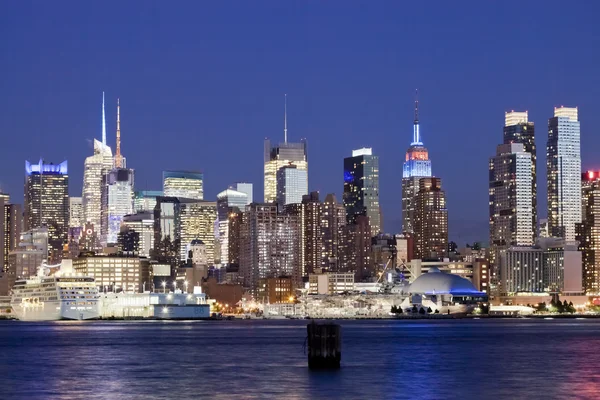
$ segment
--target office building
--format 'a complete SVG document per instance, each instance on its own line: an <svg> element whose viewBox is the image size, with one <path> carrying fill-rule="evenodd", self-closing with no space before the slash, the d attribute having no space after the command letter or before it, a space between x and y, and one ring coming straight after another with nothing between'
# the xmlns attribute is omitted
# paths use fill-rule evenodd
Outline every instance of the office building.
<svg viewBox="0 0 600 400"><path fill-rule="evenodd" d="M431 160L429 160L428 151L423 143L420 132L418 108L418 99L415 102L415 115L413 127L413 139L406 153L405 161L403 165L402 186L402 198L403 232L410 233L414 232L416 201L416 197L419 190L419 180L424 177L432 177L432 171Z"/></svg>
<svg viewBox="0 0 600 400"><path fill-rule="evenodd" d="M278 214L276 205L272 203L253 203L247 207L242 216L240 231L240 267L239 272L246 286L256 293L260 279L269 278L277 278L282 276L291 277L295 288L301 287L300 242L300 224L298 216L286 214Z"/></svg>
<svg viewBox="0 0 600 400"><path fill-rule="evenodd" d="M264 304L290 303L294 301L295 297L295 287L294 282L290 277L284 276L278 277L260 278L259 280L257 296L257 302Z"/></svg>
<svg viewBox="0 0 600 400"><path fill-rule="evenodd" d="M163 171L163 194L167 197L175 197L199 200L203 200L203 173L196 171Z"/></svg>
<svg viewBox="0 0 600 400"><path fill-rule="evenodd" d="M232 184L229 188L246 194L247 196L247 205L253 203L253 184L251 183L239 182Z"/></svg>
<svg viewBox="0 0 600 400"><path fill-rule="evenodd" d="M309 275L309 286L308 295L333 295L352 292L354 291L354 273L346 273L326 272L324 273L315 273Z"/></svg>
<svg viewBox="0 0 600 400"><path fill-rule="evenodd" d="M548 218L550 234L554 237L562 237L569 241L575 240L575 230L576 224L581 222L581 182L580 125L577 108L560 107L554 109L554 117L549 119L548 125L547 160Z"/></svg>
<svg viewBox="0 0 600 400"><path fill-rule="evenodd" d="M415 257L423 259L446 257L448 246L448 211L446 205L446 199L445 192L442 190L440 178L430 177L432 178L421 178L419 182L419 191L417 194L415 205L415 231L414 233Z"/></svg>
<svg viewBox="0 0 600 400"><path fill-rule="evenodd" d="M150 266L148 259L135 256L98 255L90 254L82 254L77 258L73 260L73 267L76 273L87 276L94 277L100 292L111 292L142 293L145 287L149 289L151 287Z"/></svg>
<svg viewBox="0 0 600 400"><path fill-rule="evenodd" d="M25 185L25 203L24 210L25 218L24 222L26 231L45 226L48 230L50 249L49 259L51 263L61 261L63 247L67 242L69 215L69 202L68 189L69 181L67 160L57 165L51 163L46 165L41 159L39 164L32 164L26 160L25 169L26 174Z"/></svg>
<svg viewBox="0 0 600 400"><path fill-rule="evenodd" d="M577 229L577 234L576 239L579 243L579 249L582 253L583 265L583 282L584 290L590 294L600 294L600 171L587 171L582 174L582 222L576 225Z"/></svg>
<svg viewBox="0 0 600 400"><path fill-rule="evenodd" d="M371 244L372 232L368 217L362 215L358 215L353 223L344 225L342 232L342 236L340 239L340 257L337 272L350 272L355 274L356 281L361 281L373 278L370 259L371 255Z"/></svg>
<svg viewBox="0 0 600 400"><path fill-rule="evenodd" d="M184 262L187 258L187 247L195 240L199 240L203 242L206 247L206 255L210 265L214 264L215 258L215 226L217 218L217 203L213 202L180 198L177 203L175 209L175 239L180 241L180 260Z"/></svg>
<svg viewBox="0 0 600 400"><path fill-rule="evenodd" d="M282 168L288 166L294 166L299 170L304 170L308 175L307 143L303 138L300 143L294 143L288 142L287 127L287 108L284 109L284 142L277 145L272 146L270 139L265 139L264 148L264 202L269 203L276 202L279 191L277 176L278 171Z"/></svg>
<svg viewBox="0 0 600 400"><path fill-rule="evenodd" d="M156 198L164 195L162 191L136 191L134 195L133 204L133 209L134 213L143 212L153 212L156 205Z"/></svg>
<svg viewBox="0 0 600 400"><path fill-rule="evenodd" d="M69 225L68 223L69 228L82 227L84 226L84 215L83 208L82 197L70 197L69 200Z"/></svg>
<svg viewBox="0 0 600 400"><path fill-rule="evenodd" d="M537 156L535 141L535 128L534 123L528 120L528 112L509 111L511 112L505 112L505 122L503 136L503 144L519 143L523 144L523 151L531 154L531 205L531 213L533 230L535 235L538 222L537 199L537 174L536 170Z"/></svg>
<svg viewBox="0 0 600 400"><path fill-rule="evenodd" d="M0 233L0 271L6 272L8 271L9 253L17 247L21 233L22 217L22 209L21 205L11 203L8 195L0 193L0 222L1 226Z"/></svg>
<svg viewBox="0 0 600 400"><path fill-rule="evenodd" d="M139 256L146 257L151 257L151 251L154 247L154 213L146 211L147 212L138 212L134 214L126 215L123 218L121 231L126 230L136 232L138 236L138 244L139 242L138 252Z"/></svg>
<svg viewBox="0 0 600 400"><path fill-rule="evenodd" d="M378 156L373 156L371 148L365 148L352 151L352 157L348 157L344 159L344 185L343 202L346 209L347 224L355 224L358 216L363 216L367 217L370 226L371 236L377 235L381 229L381 220L379 198L379 161Z"/></svg>
<svg viewBox="0 0 600 400"><path fill-rule="evenodd" d="M220 246L220 263L223 265L228 265L232 263L231 256L238 261L240 257L235 255L236 249L230 249L230 244L235 247L239 248L239 243L235 243L236 238L239 238L239 233L236 229L239 231L239 220L236 216L243 211L248 203L248 193L242 192L232 189L228 189L217 194L218 233L218 239Z"/></svg>
<svg viewBox="0 0 600 400"><path fill-rule="evenodd" d="M303 196L308 194L308 171L299 169L293 165L280 168L277 172L277 197L276 201L281 211L285 205L301 203Z"/></svg>
<svg viewBox="0 0 600 400"><path fill-rule="evenodd" d="M133 169L119 168L115 168L103 176L102 211L101 241L104 246L117 243L117 237L120 231L124 216L133 213L134 173Z"/></svg>
<svg viewBox="0 0 600 400"><path fill-rule="evenodd" d="M102 113L102 140L101 142L96 139L93 140L93 155L86 158L84 164L84 170L82 194L83 218L83 223L89 223L93 224L96 231L100 232L101 226L101 213L102 205L101 200L103 188L103 176L114 167L113 157L111 148L106 143L106 130L104 100L104 94L103 92Z"/></svg>
<svg viewBox="0 0 600 400"><path fill-rule="evenodd" d="M536 227L534 219L534 209L532 193L533 188L532 181L532 153L525 151L523 143L511 143L499 145L495 156L489 159L489 195L490 261L492 268L492 274L497 275L499 253L513 246L532 246L535 239Z"/></svg>

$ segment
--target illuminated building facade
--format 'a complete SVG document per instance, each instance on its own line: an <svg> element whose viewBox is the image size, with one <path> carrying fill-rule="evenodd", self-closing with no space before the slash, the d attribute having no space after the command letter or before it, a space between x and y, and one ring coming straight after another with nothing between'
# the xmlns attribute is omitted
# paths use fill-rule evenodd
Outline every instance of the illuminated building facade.
<svg viewBox="0 0 600 400"><path fill-rule="evenodd" d="M548 212L548 218L550 234L554 237L562 237L569 241L575 240L575 225L581 222L581 181L580 126L577 108L560 107L554 109L554 117L549 119L548 126L547 158Z"/></svg>
<svg viewBox="0 0 600 400"><path fill-rule="evenodd" d="M576 239L579 243L579 249L582 253L583 267L583 282L584 290L589 294L600 294L600 171L587 171L582 174L582 222L576 225L577 235Z"/></svg>
<svg viewBox="0 0 600 400"><path fill-rule="evenodd" d="M523 144L523 150L531 155L531 186L532 184L531 195L532 199L531 204L532 223L533 231L536 232L538 221L537 198L537 174L536 170L537 158L535 140L535 127L533 122L528 121L528 111L523 112L511 111L505 113L505 123L503 135L503 144L519 143Z"/></svg>
<svg viewBox="0 0 600 400"><path fill-rule="evenodd" d="M277 201L277 197L279 190L277 176L279 170L287 166L295 166L297 170L304 171L308 174L307 148L305 140L300 143L281 143L276 146L271 147L271 142L267 139L265 142L264 167L264 202L268 203Z"/></svg>
<svg viewBox="0 0 600 400"><path fill-rule="evenodd" d="M343 247L341 242L344 235L343 231L346 224L346 213L344 205L338 202L334 194L331 193L326 195L325 199L322 206L322 217L321 226L323 247L322 254L322 267L328 270L337 271L340 266L340 260L343 258L341 254Z"/></svg>
<svg viewBox="0 0 600 400"><path fill-rule="evenodd" d="M239 220L237 217L240 212L244 210L246 206L249 202L247 193L238 191L233 189L228 189L217 194L218 231L218 238L220 245L220 260L221 264L226 265L233 263L229 255L233 255L233 259L239 262L239 256L234 255L240 251L230 251L230 244L239 248L239 243L235 243L236 235L235 229L239 229Z"/></svg>
<svg viewBox="0 0 600 400"><path fill-rule="evenodd" d="M1 226L0 233L0 271L7 272L8 268L9 253L17 247L21 233L22 215L22 207L17 204L10 204L9 196L5 194L0 193L0 222Z"/></svg>
<svg viewBox="0 0 600 400"><path fill-rule="evenodd" d="M301 276L306 276L321 268L323 247L322 222L322 216L323 208L320 202L318 192L312 192L308 195L303 196L301 203L294 203L286 205L284 211L287 214L297 216L300 227L300 256Z"/></svg>
<svg viewBox="0 0 600 400"><path fill-rule="evenodd" d="M534 219L533 214L534 210L532 192L533 188L532 181L532 154L526 151L522 143L501 144L497 148L496 156L489 159L489 198L490 260L493 274L498 274L498 262L499 253L513 246L532 246L535 240L536 227L533 223Z"/></svg>
<svg viewBox="0 0 600 400"><path fill-rule="evenodd" d="M253 184L251 183L242 182L238 182L233 184L228 188L247 194L247 204L249 204L253 202Z"/></svg>
<svg viewBox="0 0 600 400"><path fill-rule="evenodd" d="M256 293L260 279L284 276L291 277L295 288L301 286L300 243L300 223L297 215L278 214L276 205L272 203L251 203L242 215L240 231L240 274L246 286Z"/></svg>
<svg viewBox="0 0 600 400"><path fill-rule="evenodd" d="M25 185L25 205L24 209L25 219L25 230L30 230L35 228L46 227L48 231L50 248L49 260L51 264L62 259L63 245L67 243L69 215L69 205L68 186L69 182L67 161L57 164L45 164L41 159L39 164L32 164L26 160L25 170L26 174Z"/></svg>
<svg viewBox="0 0 600 400"><path fill-rule="evenodd" d="M142 292L145 283L146 287L150 288L150 269L149 262L146 258L119 256L114 255L108 256L95 255L91 254L83 254L79 257L73 260L73 267L77 274L94 277L97 285L100 292L117 292L138 293Z"/></svg>
<svg viewBox="0 0 600 400"><path fill-rule="evenodd" d="M140 212L144 212L153 211L156 205L156 198L164 195L162 191L136 191L134 195L133 205L133 209L135 213Z"/></svg>
<svg viewBox="0 0 600 400"><path fill-rule="evenodd" d="M69 228L84 227L84 217L83 208L82 197L69 197Z"/></svg>
<svg viewBox="0 0 600 400"><path fill-rule="evenodd" d="M203 200L203 173L196 171L163 171L163 195L169 197L175 197L199 200Z"/></svg>
<svg viewBox="0 0 600 400"><path fill-rule="evenodd" d="M150 257L150 253L154 246L154 213L146 211L123 216L122 229L137 232L139 241L138 254L143 257Z"/></svg>
<svg viewBox="0 0 600 400"><path fill-rule="evenodd" d="M378 156L373 156L371 148L365 148L352 151L352 157L348 157L344 159L344 185L343 202L346 209L347 224L354 224L358 216L366 216L369 220L371 235L375 236L381 231L381 219L379 199L379 160Z"/></svg>
<svg viewBox="0 0 600 400"><path fill-rule="evenodd" d="M415 103L415 117L413 127L413 140L409 148L406 153L405 161L403 165L402 188L402 198L403 232L412 233L414 232L416 201L416 197L419 190L419 179L425 177L432 177L432 166L428 154L428 150L424 145L420 133L418 110L418 99Z"/></svg>
<svg viewBox="0 0 600 400"><path fill-rule="evenodd" d="M103 245L116 244L118 235L120 231L124 216L133 213L134 173L133 169L119 168L115 168L103 177L102 210L101 241Z"/></svg>
<svg viewBox="0 0 600 400"><path fill-rule="evenodd" d="M419 191L416 198L415 205L415 230L414 235L415 257L421 259L446 257L448 246L448 211L446 205L446 199L445 192L442 190L440 178L432 177L430 178L421 178L419 182Z"/></svg>
<svg viewBox="0 0 600 400"><path fill-rule="evenodd" d="M215 226L217 218L217 207L216 202L203 201L184 198L179 198L175 208L175 238L179 240L180 248L180 260L184 262L187 258L187 247L195 240L200 240L206 245L206 255L210 264L214 263L215 257Z"/></svg>
<svg viewBox="0 0 600 400"><path fill-rule="evenodd" d="M281 167L276 173L277 179L277 198L276 200L280 210L287 204L301 203L303 196L308 194L308 173L306 170L302 170L293 165Z"/></svg>

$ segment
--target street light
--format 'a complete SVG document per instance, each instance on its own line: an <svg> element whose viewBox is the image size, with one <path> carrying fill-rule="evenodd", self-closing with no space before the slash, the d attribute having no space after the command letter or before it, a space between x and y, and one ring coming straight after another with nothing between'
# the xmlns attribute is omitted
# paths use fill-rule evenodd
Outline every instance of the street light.
<svg viewBox="0 0 600 400"><path fill-rule="evenodd" d="M163 280L162 283L163 289L163 293L166 293L166 281Z"/></svg>

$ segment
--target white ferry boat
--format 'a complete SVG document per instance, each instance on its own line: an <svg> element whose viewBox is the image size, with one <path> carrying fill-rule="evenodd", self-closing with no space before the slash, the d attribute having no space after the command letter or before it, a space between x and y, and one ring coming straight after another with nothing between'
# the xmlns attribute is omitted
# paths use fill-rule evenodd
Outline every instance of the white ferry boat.
<svg viewBox="0 0 600 400"><path fill-rule="evenodd" d="M38 269L38 275L32 278L17 280L14 285L12 290L11 305L14 313L20 321L47 321L65 319L81 320L99 318L99 294L94 278L87 276L77 276L72 271L64 271L62 268L53 275L48 275L48 270L61 265L50 267L44 264Z"/></svg>

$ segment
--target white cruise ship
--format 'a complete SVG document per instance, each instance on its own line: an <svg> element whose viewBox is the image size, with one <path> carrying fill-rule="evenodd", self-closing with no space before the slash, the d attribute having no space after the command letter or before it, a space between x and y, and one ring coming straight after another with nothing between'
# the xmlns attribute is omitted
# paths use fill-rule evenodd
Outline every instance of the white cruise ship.
<svg viewBox="0 0 600 400"><path fill-rule="evenodd" d="M19 320L28 321L47 321L65 319L81 320L99 318L99 295L94 277L79 276L68 270L62 268L53 275L48 275L48 270L59 266L50 267L44 264L39 269L38 276L28 279L22 279L15 282L12 291L11 304L13 311Z"/></svg>

